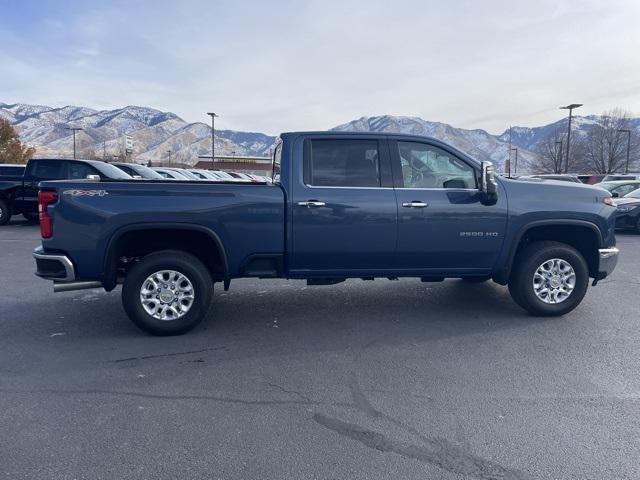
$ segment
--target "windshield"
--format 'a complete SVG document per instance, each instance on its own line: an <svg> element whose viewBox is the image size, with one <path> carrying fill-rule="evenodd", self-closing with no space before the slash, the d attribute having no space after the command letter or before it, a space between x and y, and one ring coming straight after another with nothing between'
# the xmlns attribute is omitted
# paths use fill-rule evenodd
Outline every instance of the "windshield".
<svg viewBox="0 0 640 480"><path fill-rule="evenodd" d="M102 162L91 163L92 167L93 166L106 176L112 179L131 179L132 177L122 170L110 164Z"/></svg>
<svg viewBox="0 0 640 480"><path fill-rule="evenodd" d="M624 198L636 198L640 199L640 188L639 188L627 194Z"/></svg>

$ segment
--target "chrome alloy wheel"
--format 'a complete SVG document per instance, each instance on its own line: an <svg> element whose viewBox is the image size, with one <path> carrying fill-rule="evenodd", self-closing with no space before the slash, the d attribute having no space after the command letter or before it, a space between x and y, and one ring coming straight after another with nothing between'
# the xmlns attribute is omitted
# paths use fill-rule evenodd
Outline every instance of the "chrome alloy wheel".
<svg viewBox="0 0 640 480"><path fill-rule="evenodd" d="M184 316L192 306L195 298L193 285L189 279L183 274L179 272L171 270L162 270L152 274L144 281L140 290L140 302L147 313L158 320L169 321L178 319Z"/></svg>
<svg viewBox="0 0 640 480"><path fill-rule="evenodd" d="M534 275L533 282L534 292L538 299L547 304L557 304L563 302L570 296L574 289L576 284L576 275L574 269L568 261L561 259L556 258L547 260L538 267Z"/></svg>

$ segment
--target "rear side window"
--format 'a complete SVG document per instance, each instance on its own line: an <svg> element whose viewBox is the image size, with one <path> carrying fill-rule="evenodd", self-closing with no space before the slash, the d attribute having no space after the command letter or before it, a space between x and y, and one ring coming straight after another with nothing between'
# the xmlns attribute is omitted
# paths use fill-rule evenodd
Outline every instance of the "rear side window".
<svg viewBox="0 0 640 480"><path fill-rule="evenodd" d="M380 187L379 149L377 140L338 139L334 140L328 139L319 139L317 140L308 140L305 153L304 179L306 184L313 186L346 187Z"/></svg>
<svg viewBox="0 0 640 480"><path fill-rule="evenodd" d="M45 161L36 161L31 173L32 177L39 180L60 180L66 178L65 166L65 162L57 160L49 160Z"/></svg>

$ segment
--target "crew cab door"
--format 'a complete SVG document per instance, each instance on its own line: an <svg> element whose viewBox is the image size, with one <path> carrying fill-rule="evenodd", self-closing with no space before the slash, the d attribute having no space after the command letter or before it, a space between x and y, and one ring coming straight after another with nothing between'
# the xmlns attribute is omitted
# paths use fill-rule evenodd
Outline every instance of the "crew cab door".
<svg viewBox="0 0 640 480"><path fill-rule="evenodd" d="M288 257L290 273L294 276L320 276L327 275L344 276L365 275L392 267L396 241L397 205L391 177L391 169L386 141L372 136L333 135L299 137L293 146L291 217L291 246Z"/></svg>
<svg viewBox="0 0 640 480"><path fill-rule="evenodd" d="M443 144L419 140L411 141L397 139L389 141L398 207L398 242L395 265L399 269L419 270L436 275L441 274L449 276L458 272L462 274L482 274L490 272L502 248L506 226L507 212L505 195L498 195L498 201L493 205L483 204L483 193L478 189L479 168L453 149Z"/></svg>

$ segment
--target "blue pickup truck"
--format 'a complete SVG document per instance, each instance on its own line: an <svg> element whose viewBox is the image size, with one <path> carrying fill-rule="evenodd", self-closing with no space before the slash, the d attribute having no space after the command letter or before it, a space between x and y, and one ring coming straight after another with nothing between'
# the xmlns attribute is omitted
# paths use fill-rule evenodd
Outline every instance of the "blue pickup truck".
<svg viewBox="0 0 640 480"><path fill-rule="evenodd" d="M191 329L207 316L212 304L214 282L227 289L233 279L244 277L304 279L311 285L336 284L350 277L363 279L413 277L429 282L458 277L471 282L491 280L508 287L515 302L534 315L555 316L569 312L583 300L591 277L594 285L613 271L618 257L614 233L616 207L607 191L565 182L518 181L495 176L490 162L480 163L445 143L425 137L389 134L321 132L283 133L274 152L272 182L250 183L103 180L47 181L40 183L40 219L43 245L34 251L38 276L53 281L55 292L97 287L110 291L122 282L123 309L140 329L159 335L181 334Z"/></svg>

